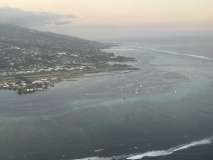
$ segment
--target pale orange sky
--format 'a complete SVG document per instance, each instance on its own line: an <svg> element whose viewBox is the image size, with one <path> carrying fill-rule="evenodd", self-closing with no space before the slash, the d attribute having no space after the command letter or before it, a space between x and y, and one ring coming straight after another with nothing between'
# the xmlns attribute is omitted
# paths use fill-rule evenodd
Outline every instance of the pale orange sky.
<svg viewBox="0 0 213 160"><path fill-rule="evenodd" d="M146 33L168 32L206 31L213 30L213 0L187 0L183 1L179 0L0 0L0 7L7 7L18 8L25 11L35 11L42 10L46 12L51 12L59 14L72 14L79 18L72 18L72 24L60 26L34 26L34 28L42 30L49 30L61 33L73 34L82 37L88 38L96 33L104 35L110 33L114 34L118 32L117 37L122 34L135 35Z"/></svg>

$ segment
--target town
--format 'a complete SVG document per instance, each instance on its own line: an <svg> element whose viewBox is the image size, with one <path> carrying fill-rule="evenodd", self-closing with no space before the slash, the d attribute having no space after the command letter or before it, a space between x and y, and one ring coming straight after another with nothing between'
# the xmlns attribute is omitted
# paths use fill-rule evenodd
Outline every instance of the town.
<svg viewBox="0 0 213 160"><path fill-rule="evenodd" d="M47 78L43 79L35 81L29 83L29 80L28 82L24 81L22 81L7 83L7 82L0 84L0 89L19 91L16 93L21 94L33 93L37 91L41 91L49 89L49 86L53 86L52 87L56 84L55 83L61 82L61 79L57 78Z"/></svg>
<svg viewBox="0 0 213 160"><path fill-rule="evenodd" d="M106 71L108 67L112 70L120 70L127 69L129 66L120 64L114 65L110 64L109 62L121 62L134 61L133 57L114 56L114 53L107 53L100 50L118 45L114 44L102 43L85 40L79 38L60 35L48 32L42 32L12 25L0 24L0 88L5 89L18 90L18 93L31 93L40 90L44 90L48 89L48 86L52 86L62 78L58 75L62 72L75 72L79 73L86 72ZM43 75L33 79L28 79L25 75ZM57 76L45 76L45 74L52 74Z"/></svg>

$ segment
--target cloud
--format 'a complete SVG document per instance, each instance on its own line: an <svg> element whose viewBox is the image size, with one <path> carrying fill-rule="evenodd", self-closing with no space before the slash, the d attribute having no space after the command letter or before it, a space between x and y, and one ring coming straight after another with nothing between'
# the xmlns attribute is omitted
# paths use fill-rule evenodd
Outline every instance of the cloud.
<svg viewBox="0 0 213 160"><path fill-rule="evenodd" d="M75 16L70 14L68 15L54 14L56 13L46 12L41 10L39 11L24 11L20 9L16 8L4 7L0 7L0 23L8 23L17 25L28 26L39 26L49 24L61 25L70 24L72 23L71 19L74 18L78 18Z"/></svg>
<svg viewBox="0 0 213 160"><path fill-rule="evenodd" d="M80 26L80 28L85 29L90 28L97 29L100 28L98 29L112 28L120 27L117 25L82 25L84 26Z"/></svg>

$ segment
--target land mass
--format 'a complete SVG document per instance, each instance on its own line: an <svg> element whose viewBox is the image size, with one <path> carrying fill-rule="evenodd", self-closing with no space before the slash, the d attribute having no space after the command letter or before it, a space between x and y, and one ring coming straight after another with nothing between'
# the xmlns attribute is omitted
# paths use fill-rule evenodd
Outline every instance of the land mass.
<svg viewBox="0 0 213 160"><path fill-rule="evenodd" d="M43 32L9 24L0 24L0 89L4 89L17 90L19 94L32 93L36 91L48 89L49 86L54 86L54 84L63 80L79 77L89 73L106 72L126 70L135 70L128 65L115 64L111 65L107 62L123 62L132 61L136 60L132 57L115 56L113 53L107 53L100 50L118 45L119 44L102 43L86 40L80 38L57 34L49 32Z"/></svg>

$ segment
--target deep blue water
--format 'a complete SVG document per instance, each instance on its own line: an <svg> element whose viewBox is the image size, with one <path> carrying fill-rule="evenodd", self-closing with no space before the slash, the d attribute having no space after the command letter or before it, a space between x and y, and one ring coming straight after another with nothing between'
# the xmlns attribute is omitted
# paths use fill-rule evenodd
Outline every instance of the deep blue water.
<svg viewBox="0 0 213 160"><path fill-rule="evenodd" d="M83 78L79 78L75 81L63 82L48 91L19 96L15 91L0 91L0 159L55 159L90 159L86 157L94 157L92 159L156 159L177 160L181 159L185 160L192 159L213 159L213 147L212 143L213 129L213 74L212 69L213 67L212 38L192 39L183 39L147 39L122 42L121 46L115 47L106 51L120 55L136 57L137 61L127 63L141 69L133 72L114 74L94 74Z"/></svg>

